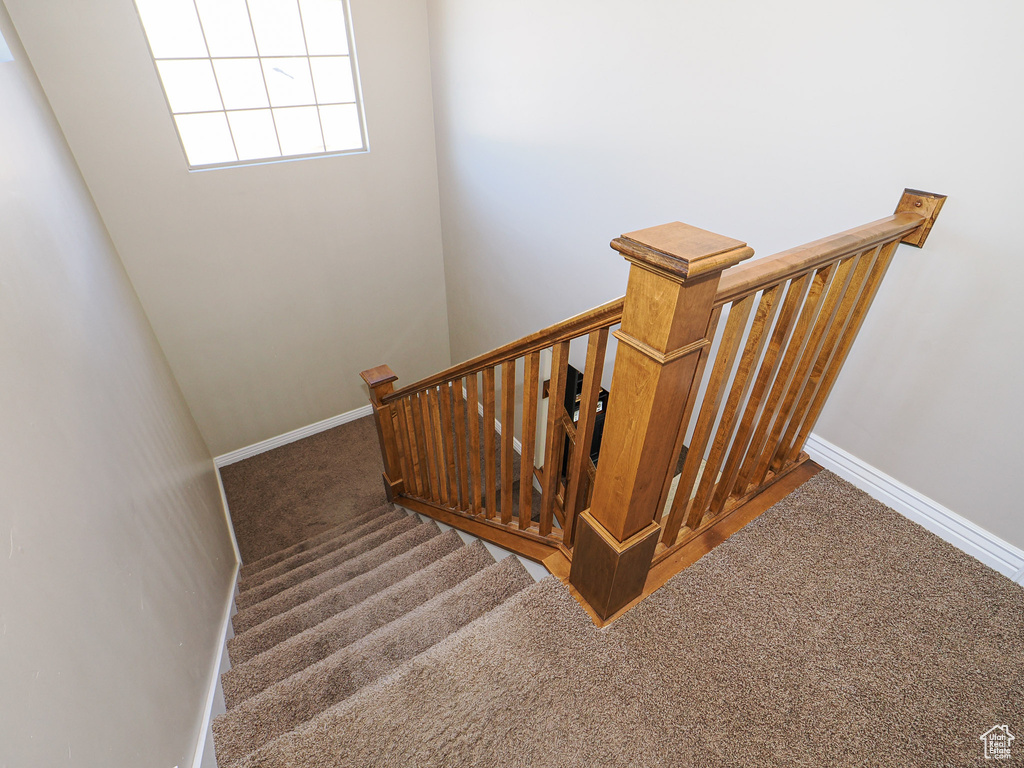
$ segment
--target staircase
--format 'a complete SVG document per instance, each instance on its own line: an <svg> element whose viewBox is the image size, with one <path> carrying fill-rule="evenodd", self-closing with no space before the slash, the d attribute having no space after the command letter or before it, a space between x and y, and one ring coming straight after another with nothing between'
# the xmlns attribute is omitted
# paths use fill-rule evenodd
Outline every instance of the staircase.
<svg viewBox="0 0 1024 768"><path fill-rule="evenodd" d="M411 660L535 583L516 556L497 561L478 539L467 545L455 530L446 530L388 504L355 516L336 527L245 566L241 569L233 636L227 647L233 667L221 677L227 711L212 722L219 768L260 764L259 750L274 751L274 742L356 694L360 689L399 670Z"/></svg>
<svg viewBox="0 0 1024 768"><path fill-rule="evenodd" d="M665 735L681 733L659 707L666 695L687 718L707 701L692 660L704 664L704 647L733 647L735 643L699 642L703 628L728 626L727 611L672 624L682 606L717 606L717 587L695 587L670 610L656 601L643 620L607 627L815 474L802 449L821 412L900 243L922 246L946 198L906 189L893 215L755 262L746 243L676 222L623 235L611 245L632 264L625 296L395 390L396 374L385 364L364 371L380 448L386 497L419 517L387 504L243 567L228 653L233 666L221 678L227 711L212 722L219 768L321 768L344 765L552 764L652 764L651 755L667 755ZM497 562L481 539L542 564L556 577L536 584L518 557ZM669 663L648 662L684 638L696 643ZM600 413L603 423L600 468L591 456ZM731 710L736 669L728 669L724 710ZM670 620L660 633L651 629L661 617ZM605 362L613 345L610 384ZM708 730L732 732L731 723Z"/></svg>

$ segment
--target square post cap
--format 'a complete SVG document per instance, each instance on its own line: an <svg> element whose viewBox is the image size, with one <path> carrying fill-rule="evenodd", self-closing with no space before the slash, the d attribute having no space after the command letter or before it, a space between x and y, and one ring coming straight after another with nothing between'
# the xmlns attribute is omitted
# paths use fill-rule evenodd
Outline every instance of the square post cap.
<svg viewBox="0 0 1024 768"><path fill-rule="evenodd" d="M396 381L398 378L388 365L384 364L361 372L360 376L368 386L371 389Z"/></svg>
<svg viewBox="0 0 1024 768"><path fill-rule="evenodd" d="M752 256L755 252L743 242L695 227L677 221L624 234L611 242L611 247L623 254L626 259L637 265L679 281L690 279L713 272L720 272Z"/></svg>

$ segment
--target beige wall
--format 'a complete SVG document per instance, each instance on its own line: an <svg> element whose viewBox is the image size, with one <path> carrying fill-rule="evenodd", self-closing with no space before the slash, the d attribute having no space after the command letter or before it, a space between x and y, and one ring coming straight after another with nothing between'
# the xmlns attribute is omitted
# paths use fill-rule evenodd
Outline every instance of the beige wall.
<svg viewBox="0 0 1024 768"><path fill-rule="evenodd" d="M8 6L77 161L209 448L215 456L367 404L359 371L388 362L407 382L449 364L425 6L417 0L352 0L352 11L371 150L366 154L194 173L188 172L132 0L68 3L61 0L7 0Z"/></svg>
<svg viewBox="0 0 1024 768"><path fill-rule="evenodd" d="M0 494L0 766L183 767L191 764L235 561L210 457L2 6L0 28L16 59L0 68Z"/></svg>
<svg viewBox="0 0 1024 768"><path fill-rule="evenodd" d="M499 4L457 0L428 1L452 357L457 361L623 293L627 265L607 247L609 239L624 232L677 219L747 241L762 255L888 215L905 185L948 194L949 200L924 252L903 247L818 427L818 434L1019 547L1024 545L1024 514L1016 490L1024 412L1019 403L1024 367L1018 288L1024 281L1024 219L1019 212L1024 102L1016 96L1024 79L1024 5L1004 2L867 2L842 5L807 1L694 3L569 0Z"/></svg>

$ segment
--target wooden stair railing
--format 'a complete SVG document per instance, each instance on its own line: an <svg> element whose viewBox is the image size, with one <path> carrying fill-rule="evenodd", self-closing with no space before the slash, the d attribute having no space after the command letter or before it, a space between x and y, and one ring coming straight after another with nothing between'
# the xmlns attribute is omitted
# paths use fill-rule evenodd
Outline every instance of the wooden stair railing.
<svg viewBox="0 0 1024 768"><path fill-rule="evenodd" d="M561 577L599 625L612 620L759 514L808 474L803 446L823 408L900 242L922 246L946 198L907 189L893 216L764 259L740 264L754 253L744 243L677 222L624 235L611 243L631 264L626 296L395 391L396 377L386 365L362 373L370 390L385 466L385 483L390 499L540 561ZM587 337L579 422L574 428L562 407L570 342ZM618 342L597 472L588 457L610 332ZM550 350L551 369L546 408L538 388L543 350ZM522 438L521 465L514 473L513 433L518 413ZM539 414L544 412L545 439L538 457L534 450ZM561 477L564 440L571 441L565 481ZM541 485L539 512L533 520L535 474ZM499 465L494 425L501 424Z"/></svg>
<svg viewBox="0 0 1024 768"><path fill-rule="evenodd" d="M567 575L577 513L588 496L590 463L587 451L571 450L565 481L560 480L564 440L591 442L596 414L595 407L610 329L620 322L624 299L618 299L395 391L396 375L385 365L362 372L369 389L385 464L385 483L390 499L546 564L551 570ZM570 432L563 422L563 401L571 341L585 338L588 346L580 424ZM541 355L549 353L551 370L547 394L540 392ZM515 468L514 427L518 420L522 437L519 467ZM545 440L541 452L534 451L539 419L543 417ZM537 519L533 519L535 476L542 486Z"/></svg>

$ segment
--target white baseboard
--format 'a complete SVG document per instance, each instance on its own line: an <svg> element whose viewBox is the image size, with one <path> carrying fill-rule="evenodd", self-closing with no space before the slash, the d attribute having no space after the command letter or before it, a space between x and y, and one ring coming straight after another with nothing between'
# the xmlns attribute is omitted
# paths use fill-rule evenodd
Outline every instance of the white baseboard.
<svg viewBox="0 0 1024 768"><path fill-rule="evenodd" d="M513 437L513 450L520 455L522 454L522 446L521 441L517 438ZM502 433L502 424L496 417L494 421L495 427L495 431L499 437ZM484 413L484 407L482 403L478 403L478 411L480 416L482 417Z"/></svg>
<svg viewBox="0 0 1024 768"><path fill-rule="evenodd" d="M520 455L522 454L522 445L520 440L513 436L513 450ZM495 429L498 436L501 436L502 432L502 424L496 417L495 422Z"/></svg>
<svg viewBox="0 0 1024 768"><path fill-rule="evenodd" d="M229 465L318 433L373 414L372 405L367 405L339 415L268 439L216 457L214 461L218 468Z"/></svg>
<svg viewBox="0 0 1024 768"><path fill-rule="evenodd" d="M210 766L213 753L213 744L208 742L208 737L211 732L211 724L214 714L214 701L219 691L221 670L226 660L226 643L231 634L231 618L233 614L240 564L236 562L231 584L219 629L219 647L212 664L209 686L192 766L192 768L202 768L205 764Z"/></svg>
<svg viewBox="0 0 1024 768"><path fill-rule="evenodd" d="M806 442L805 450L811 459L951 544L1019 584L1024 585L1024 551L1010 544L945 507L816 435L812 433Z"/></svg>

